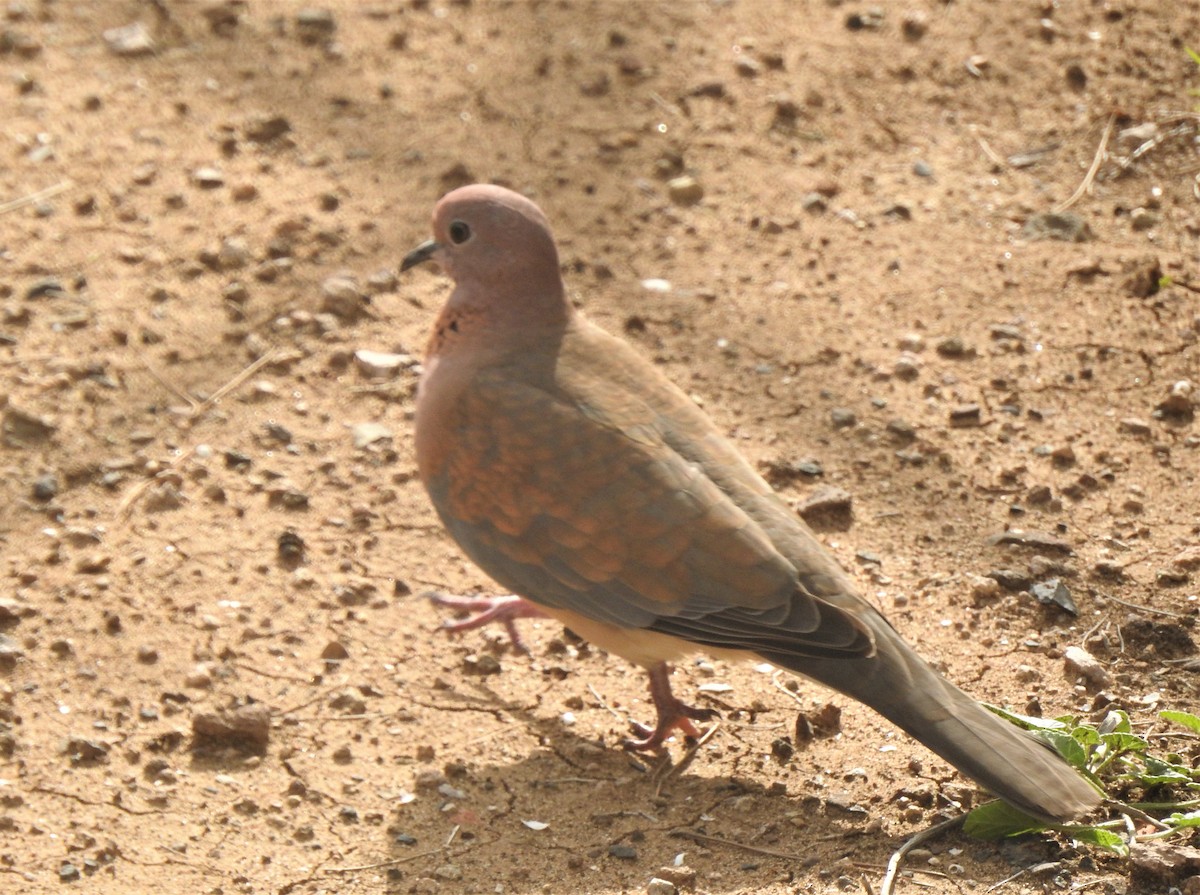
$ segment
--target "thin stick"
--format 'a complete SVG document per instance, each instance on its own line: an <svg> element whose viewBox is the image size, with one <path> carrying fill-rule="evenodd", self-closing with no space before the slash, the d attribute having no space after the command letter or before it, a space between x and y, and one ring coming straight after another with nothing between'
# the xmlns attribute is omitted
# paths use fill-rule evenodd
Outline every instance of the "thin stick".
<svg viewBox="0 0 1200 895"><path fill-rule="evenodd" d="M660 796L663 787L672 779L680 775L691 765L699 751L717 732L721 726L718 720L712 724L695 743L688 748L680 762L663 774L656 787L655 797Z"/></svg>
<svg viewBox="0 0 1200 895"><path fill-rule="evenodd" d="M1043 862L1025 867L1008 877L994 884L987 889L984 893L990 893L1012 881L1029 873L1042 871L1057 866L1057 862Z"/></svg>
<svg viewBox="0 0 1200 895"><path fill-rule="evenodd" d="M273 679L281 680L304 684L312 684L312 677L307 677L271 672L256 668L248 663L236 662L230 663L235 667L248 672Z"/></svg>
<svg viewBox="0 0 1200 895"><path fill-rule="evenodd" d="M587 686L589 691L597 701L599 705L610 713L618 720L624 723L628 720L609 705L607 702L590 683Z"/></svg>
<svg viewBox="0 0 1200 895"><path fill-rule="evenodd" d="M764 847L756 846L733 840L700 833L690 830L680 830L671 830L669 835L704 843L723 845L766 856L782 858L793 861L800 861L802 855Z"/></svg>
<svg viewBox="0 0 1200 895"><path fill-rule="evenodd" d="M1085 193L1089 193L1097 173L1106 155L1108 142L1116 117L1115 110L1108 119L1091 165L1080 184L1072 195L1052 209L1056 213L1064 211L1081 198Z"/></svg>
<svg viewBox="0 0 1200 895"><path fill-rule="evenodd" d="M194 412L199 402L168 381L162 376L148 363L143 362L143 365L147 372L164 388L189 405L190 412Z"/></svg>
<svg viewBox="0 0 1200 895"><path fill-rule="evenodd" d="M771 681L774 687L793 699L797 705L803 707L804 702L799 694L788 689L784 684L780 683L779 679L782 672L777 670L771 677Z"/></svg>
<svg viewBox="0 0 1200 895"><path fill-rule="evenodd" d="M1008 166L1007 161L992 149L988 142L976 133L975 138L985 156L997 167L1002 169Z"/></svg>
<svg viewBox="0 0 1200 895"><path fill-rule="evenodd" d="M1104 598L1116 602L1129 608L1148 613L1160 615L1176 619L1182 619L1191 617L1185 615L1164 610L1157 609L1128 601L1108 594L1103 594Z"/></svg>
<svg viewBox="0 0 1200 895"><path fill-rule="evenodd" d="M323 871L326 874L340 874L360 872L398 865L445 852L445 847L439 847L434 849L419 853L362 865L338 867L330 867Z"/></svg>
<svg viewBox="0 0 1200 895"><path fill-rule="evenodd" d="M0 214L16 210L26 206L31 205L66 191L74 187L74 181L67 179L56 184L39 191L0 204Z"/></svg>
<svg viewBox="0 0 1200 895"><path fill-rule="evenodd" d="M905 855L914 848L954 827L962 824L967 815L965 813L935 825L915 835L905 842L889 859L885 875L880 885L880 895L890 895L894 890L900 867Z"/></svg>
<svg viewBox="0 0 1200 895"><path fill-rule="evenodd" d="M1162 822L1148 814L1144 811L1132 805L1115 800L1105 800L1105 805L1144 823L1157 827L1161 831L1169 831L1175 829L1170 826Z"/></svg>
<svg viewBox="0 0 1200 895"><path fill-rule="evenodd" d="M252 363L206 399L195 406L191 416L196 417L201 415L227 394L241 385L252 375L272 360L274 356L274 352L269 351Z"/></svg>
<svg viewBox="0 0 1200 895"><path fill-rule="evenodd" d="M154 476L143 480L132 487L122 500L117 509L116 514L117 521L124 521L129 515L133 506L142 496L145 492L155 484L164 480L168 474L175 473L180 466L195 454L196 447L194 446L182 452Z"/></svg>

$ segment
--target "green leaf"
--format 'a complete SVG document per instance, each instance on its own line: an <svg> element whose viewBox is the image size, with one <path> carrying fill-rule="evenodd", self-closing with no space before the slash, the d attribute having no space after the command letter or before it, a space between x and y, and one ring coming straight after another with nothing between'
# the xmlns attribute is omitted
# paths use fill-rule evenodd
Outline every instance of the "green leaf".
<svg viewBox="0 0 1200 895"><path fill-rule="evenodd" d="M1129 852L1128 843L1119 835L1110 831L1093 827L1072 827L1065 831L1075 842L1100 847L1122 856L1127 856Z"/></svg>
<svg viewBox="0 0 1200 895"><path fill-rule="evenodd" d="M1102 735L1102 740L1109 753L1121 754L1131 752L1145 752L1149 747L1147 741L1142 737L1129 733L1111 733Z"/></svg>
<svg viewBox="0 0 1200 895"><path fill-rule="evenodd" d="M1088 762L1088 751L1072 735L1055 730L1044 729L1035 731L1035 735L1049 744L1069 763L1077 769L1086 769Z"/></svg>
<svg viewBox="0 0 1200 895"><path fill-rule="evenodd" d="M1198 53L1194 50L1189 47L1185 47L1185 51L1197 65L1200 65L1200 53Z"/></svg>
<svg viewBox="0 0 1200 895"><path fill-rule="evenodd" d="M1164 819L1164 822L1175 827L1184 827L1189 828L1200 827L1200 811L1195 811L1184 814L1180 813L1175 813Z"/></svg>
<svg viewBox="0 0 1200 895"><path fill-rule="evenodd" d="M1186 712L1169 710L1164 710L1159 713L1160 717L1164 719L1180 725L1196 733L1200 733L1200 717ZM1200 58L1196 61L1200 64Z"/></svg>
<svg viewBox="0 0 1200 895"><path fill-rule="evenodd" d="M984 703L985 707L994 713L1024 729L1033 730L1063 730L1069 728L1071 724L1069 719L1048 719L1022 715L997 706Z"/></svg>
<svg viewBox="0 0 1200 895"><path fill-rule="evenodd" d="M1109 712L1102 721L1099 730L1102 735L1113 733L1132 733L1132 725L1128 715L1125 711L1117 709Z"/></svg>
<svg viewBox="0 0 1200 895"><path fill-rule="evenodd" d="M1191 783L1193 776L1192 769L1186 765L1165 761L1155 756L1147 755L1142 758L1146 771L1133 774L1141 782L1151 785L1162 783Z"/></svg>
<svg viewBox="0 0 1200 895"><path fill-rule="evenodd" d="M964 829L967 834L976 838L988 840L996 840L1026 833L1046 830L1046 825L1040 821L1027 815L1005 802L994 799L972 810L967 816L964 823Z"/></svg>

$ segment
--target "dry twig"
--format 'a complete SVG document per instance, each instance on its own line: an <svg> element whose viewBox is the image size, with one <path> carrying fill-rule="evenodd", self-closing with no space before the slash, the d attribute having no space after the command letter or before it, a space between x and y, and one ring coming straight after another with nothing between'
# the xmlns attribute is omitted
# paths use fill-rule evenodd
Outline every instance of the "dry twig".
<svg viewBox="0 0 1200 895"><path fill-rule="evenodd" d="M1107 145L1112 131L1116 116L1114 111L1108 119L1091 165L1080 184L1072 195L1054 207L1053 212L1059 213L1067 209L1082 197L1085 193L1089 193L1097 173L1107 154Z"/></svg>
<svg viewBox="0 0 1200 895"><path fill-rule="evenodd" d="M39 191L0 204L0 214L10 212L54 196L73 188L75 184L72 180L68 179Z"/></svg>
<svg viewBox="0 0 1200 895"><path fill-rule="evenodd" d="M890 858L887 865L887 870L880 886L880 895L890 895L894 890L900 867L905 855L914 848L923 843L940 835L950 829L963 823L967 815L965 813L928 828L916 834L905 842Z"/></svg>

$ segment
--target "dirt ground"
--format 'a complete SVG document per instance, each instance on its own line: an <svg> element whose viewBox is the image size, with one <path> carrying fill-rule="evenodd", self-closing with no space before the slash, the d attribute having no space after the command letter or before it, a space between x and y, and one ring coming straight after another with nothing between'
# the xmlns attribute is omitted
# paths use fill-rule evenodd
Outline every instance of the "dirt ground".
<svg viewBox="0 0 1200 895"><path fill-rule="evenodd" d="M863 892L904 839L981 798L973 786L866 709L765 669L699 660L675 671L676 692L722 711L720 727L684 767L621 751L629 720L650 717L643 675L545 623L524 624L533 657L514 656L499 630L446 637L425 592L489 593L491 586L443 534L415 476L411 411L423 337L449 285L432 267L396 277L400 256L427 236L431 204L452 186L494 180L535 197L556 225L569 289L595 321L628 337L695 396L794 502L826 505L821 536L905 636L980 699L1049 716L1126 708L1141 731L1163 731L1158 709L1197 710L1194 633L1200 580L1200 428L1192 421L1200 372L1200 153L1197 141L1200 7L1168 0L862 3L814 0L543 2L325 1L326 14L281 1L5 0L0 18L0 892L406 893ZM910 857L899 891L978 892L1026 870L997 891L1164 892L1181 879L1150 879L1122 860L1045 837L992 845L950 831ZM1063 662L1067 647L1085 647L1103 666L1087 680ZM1027 592L1059 580L1078 607L1076 616ZM831 702L842 720L808 742L796 732ZM1186 754L1194 740L1158 741Z"/></svg>

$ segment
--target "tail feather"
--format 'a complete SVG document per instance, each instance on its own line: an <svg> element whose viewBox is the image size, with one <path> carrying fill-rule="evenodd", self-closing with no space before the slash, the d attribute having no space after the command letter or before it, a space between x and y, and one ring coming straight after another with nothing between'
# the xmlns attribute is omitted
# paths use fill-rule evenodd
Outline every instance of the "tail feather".
<svg viewBox="0 0 1200 895"><path fill-rule="evenodd" d="M1045 743L991 712L934 671L890 630L878 633L876 655L867 659L826 661L786 654L763 654L764 659L836 689L870 706L979 784L1027 814L1052 823L1068 821L1097 806L1102 795Z"/></svg>

